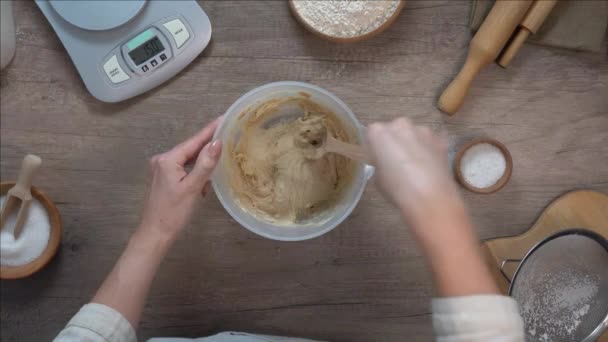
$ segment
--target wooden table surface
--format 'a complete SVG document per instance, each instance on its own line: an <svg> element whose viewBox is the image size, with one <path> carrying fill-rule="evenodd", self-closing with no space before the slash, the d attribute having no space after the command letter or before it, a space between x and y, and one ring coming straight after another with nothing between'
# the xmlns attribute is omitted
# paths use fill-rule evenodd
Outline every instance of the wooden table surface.
<svg viewBox="0 0 608 342"><path fill-rule="evenodd" d="M188 137L250 89L273 81L294 80L313 83L329 90L346 102L364 124L405 115L420 124L446 129L454 148L468 139L485 135L504 142L514 157L514 174L509 184L497 194L484 196L462 191L481 238L518 234L530 227L541 210L558 195L573 189L588 188L608 192L608 60L605 46L599 55L526 45L507 71L493 64L478 77L462 110L451 118L439 112L434 105L439 94L463 62L470 34L467 24L470 7L469 1L409 1L395 25L378 37L353 45L338 45L320 40L300 27L290 15L285 1L201 1L213 24L212 44L184 71L159 88L121 104L104 104L89 95L62 45L33 1L16 1L17 49L15 61L1 74L1 179L14 180L24 154L33 152L44 159L36 183L59 205L65 228L60 252L50 266L27 280L1 282L1 340L6 341L49 341L94 293L119 256L136 225L146 190L146 159ZM370 183L357 209L340 227L323 236L306 242L286 243L260 238L237 225L212 195L198 210L195 219L164 262L156 278L138 332L141 340L153 336L200 336L230 329L340 341L430 341L432 336L429 302L433 289L420 253L397 213Z"/></svg>

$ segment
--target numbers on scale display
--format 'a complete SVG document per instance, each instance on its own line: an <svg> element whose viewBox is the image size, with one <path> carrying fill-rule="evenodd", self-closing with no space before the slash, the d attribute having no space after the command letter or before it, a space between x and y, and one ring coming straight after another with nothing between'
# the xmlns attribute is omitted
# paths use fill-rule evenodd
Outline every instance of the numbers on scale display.
<svg viewBox="0 0 608 342"><path fill-rule="evenodd" d="M160 52L166 50L159 38L155 36L155 37L147 41L129 52L129 55L135 64L139 65L143 63Z"/></svg>

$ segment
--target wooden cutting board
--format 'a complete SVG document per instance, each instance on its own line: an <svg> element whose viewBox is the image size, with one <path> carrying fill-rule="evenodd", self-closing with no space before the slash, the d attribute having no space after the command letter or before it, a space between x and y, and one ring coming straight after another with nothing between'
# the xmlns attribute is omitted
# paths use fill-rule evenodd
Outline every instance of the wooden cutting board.
<svg viewBox="0 0 608 342"><path fill-rule="evenodd" d="M608 239L608 195L599 192L588 190L579 190L567 193L556 199L545 209L532 227L523 234L511 237L498 238L485 241L482 245L483 256L495 280L498 284L502 293L508 294L509 283L505 277L500 271L500 267L503 260L512 259L520 260L536 244L545 238L562 230L573 228L584 228L595 232ZM504 268L507 276L511 279L518 265L516 262L506 264ZM608 331L598 341L608 342Z"/></svg>

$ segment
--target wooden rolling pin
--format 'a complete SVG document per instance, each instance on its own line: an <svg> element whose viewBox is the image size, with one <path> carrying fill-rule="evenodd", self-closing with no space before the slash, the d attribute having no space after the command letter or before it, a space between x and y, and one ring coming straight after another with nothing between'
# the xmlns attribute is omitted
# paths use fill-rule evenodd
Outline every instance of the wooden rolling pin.
<svg viewBox="0 0 608 342"><path fill-rule="evenodd" d="M531 4L533 0L497 0L490 12L469 44L469 48L466 60L464 66L454 80L449 84L440 97L438 103L439 109L446 113L451 115L458 111L461 106L473 80L480 70L494 61L523 18Z"/></svg>
<svg viewBox="0 0 608 342"><path fill-rule="evenodd" d="M517 53L529 35L536 33L557 2L557 0L537 0L531 5L530 9L525 16L515 36L498 60L499 65L506 68Z"/></svg>

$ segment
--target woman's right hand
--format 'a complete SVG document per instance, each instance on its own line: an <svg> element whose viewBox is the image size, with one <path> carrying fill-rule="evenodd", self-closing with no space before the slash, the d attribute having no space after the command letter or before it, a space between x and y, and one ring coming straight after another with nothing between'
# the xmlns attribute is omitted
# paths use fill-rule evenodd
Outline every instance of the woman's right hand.
<svg viewBox="0 0 608 342"><path fill-rule="evenodd" d="M375 163L379 187L386 197L400 209L404 219L417 239L433 274L438 295L443 296L462 296L478 294L497 294L498 290L481 256L478 239L473 228L463 202L449 171L447 157L447 146L442 139L434 135L429 128L415 126L407 119L401 118L388 123L375 123L369 126L367 134L371 159Z"/></svg>
<svg viewBox="0 0 608 342"><path fill-rule="evenodd" d="M372 159L376 166L377 181L381 190L387 198L400 209L407 223L415 229L428 222L430 218L435 217L441 212L455 207L460 210L464 208L453 180L449 173L446 143L428 128L414 126L407 118L400 118L391 122L385 123L372 123L367 130L368 143Z"/></svg>

